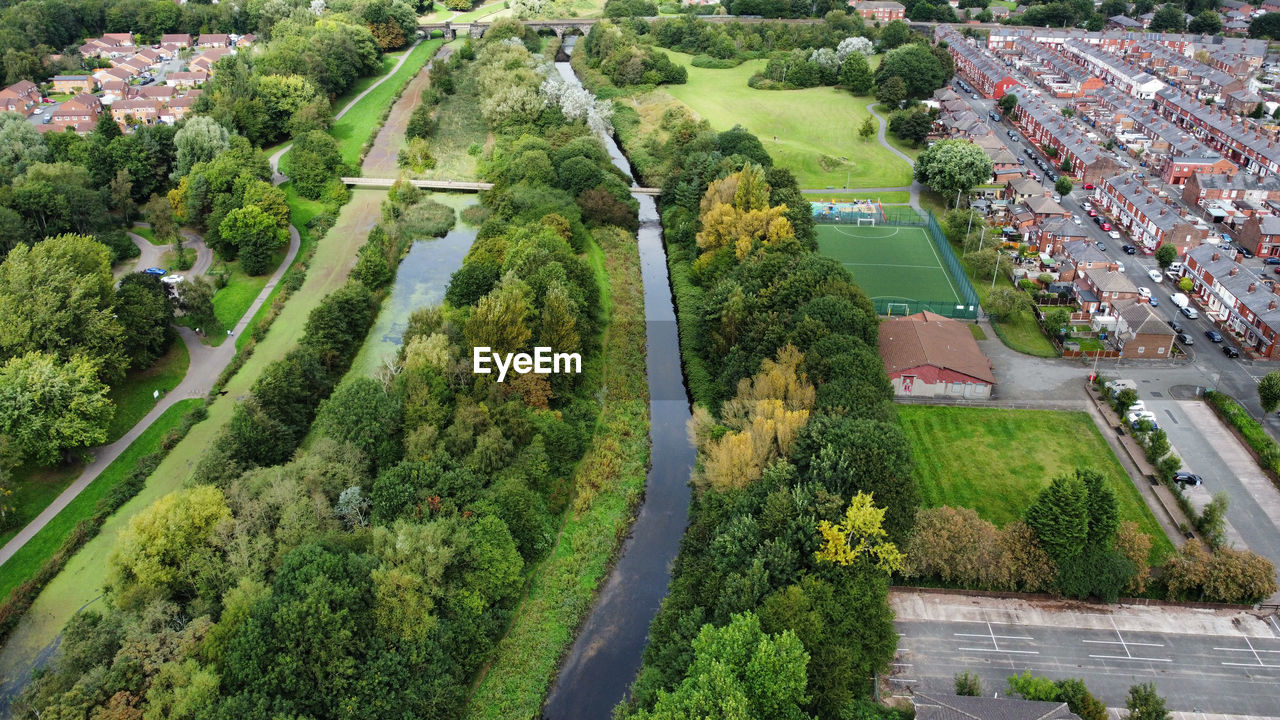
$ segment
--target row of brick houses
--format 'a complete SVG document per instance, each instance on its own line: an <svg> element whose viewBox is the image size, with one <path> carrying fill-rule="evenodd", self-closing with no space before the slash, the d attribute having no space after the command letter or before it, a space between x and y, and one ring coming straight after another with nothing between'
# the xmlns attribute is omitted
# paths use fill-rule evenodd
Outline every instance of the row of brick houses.
<svg viewBox="0 0 1280 720"><path fill-rule="evenodd" d="M1164 82L1132 63L1125 61L1118 56L1079 40L1070 40L1062 44L1064 55L1092 74L1099 77L1106 83L1122 90L1129 95L1141 99L1153 99L1156 93L1168 86Z"/></svg>
<svg viewBox="0 0 1280 720"><path fill-rule="evenodd" d="M1070 174L1088 183L1098 184L1105 178L1120 172L1122 168L1114 157L1085 135L1073 119L1065 117L1060 109L1032 96L1020 101L1014 111L1015 121L1029 140L1039 146L1054 148L1058 153L1054 163L1068 162L1071 168Z"/></svg>
<svg viewBox="0 0 1280 720"><path fill-rule="evenodd" d="M39 87L30 81L22 80L0 90L0 111L15 112L27 115L42 102L42 95Z"/></svg>
<svg viewBox="0 0 1280 720"><path fill-rule="evenodd" d="M1042 85L1054 96L1060 98L1068 98L1079 97L1104 86L1102 79L1090 74L1055 50L1024 39L1019 39L1017 43L1018 55L1013 58L1013 65Z"/></svg>
<svg viewBox="0 0 1280 720"><path fill-rule="evenodd" d="M1136 57L1144 67L1161 78L1170 85L1184 89L1203 101L1210 98L1219 103L1228 95L1248 87L1243 79L1223 70L1206 65L1183 53L1178 52L1162 44L1151 42L1142 42L1129 49L1127 57Z"/></svg>
<svg viewBox="0 0 1280 720"><path fill-rule="evenodd" d="M1280 175L1271 175L1260 177L1239 173L1231 174L1194 174L1183 188L1182 199L1189 206L1202 208L1213 220L1235 227L1254 215L1264 214L1275 214L1280 208Z"/></svg>
<svg viewBox="0 0 1280 720"><path fill-rule="evenodd" d="M1126 231L1136 245L1152 251L1164 244L1174 244L1180 255L1197 246L1208 234L1208 227L1189 215L1170 197L1161 197L1136 178L1134 173L1128 172L1102 181L1095 193L1095 201L1114 221L1116 225Z"/></svg>
<svg viewBox="0 0 1280 720"><path fill-rule="evenodd" d="M1187 94L1172 88L1167 88L1156 95L1155 108L1159 113L1192 132L1248 172L1263 175L1280 172L1280 150L1273 135L1247 119L1204 104Z"/></svg>
<svg viewBox="0 0 1280 720"><path fill-rule="evenodd" d="M875 0L849 0L848 5L866 21L882 23L905 19L906 7L899 2Z"/></svg>
<svg viewBox="0 0 1280 720"><path fill-rule="evenodd" d="M1188 253L1183 274L1193 280L1192 295L1204 309L1206 316L1236 338L1254 354L1267 359L1280 359L1280 353L1276 352L1277 333L1280 329L1280 284L1262 277L1230 258L1228 253L1207 244Z"/></svg>
<svg viewBox="0 0 1280 720"><path fill-rule="evenodd" d="M1008 68L994 59L990 54L975 46L968 39L946 26L938 25L937 39L948 42L948 50L954 61L957 73L961 74L977 92L988 98L1000 99L1007 91L1020 85L1009 73Z"/></svg>
<svg viewBox="0 0 1280 720"><path fill-rule="evenodd" d="M1003 26L990 29L987 38L987 49L1002 51L1015 51L1018 38L1025 38L1040 44L1059 46L1071 40L1075 40L1098 47L1107 52L1122 54L1135 45L1150 42L1158 43L1191 57L1199 49L1209 53L1213 66L1236 75L1245 75L1257 70L1267 52L1267 41L1263 39L1240 38L1182 33L1155 33L1109 30L1091 32L1079 29L1041 28L1021 26Z"/></svg>

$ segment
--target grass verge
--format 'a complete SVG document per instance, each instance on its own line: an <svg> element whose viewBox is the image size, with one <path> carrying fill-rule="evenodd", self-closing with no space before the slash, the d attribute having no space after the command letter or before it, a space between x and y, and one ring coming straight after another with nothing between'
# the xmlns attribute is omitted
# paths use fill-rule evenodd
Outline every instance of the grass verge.
<svg viewBox="0 0 1280 720"><path fill-rule="evenodd" d="M158 241L155 236L152 228L143 226L131 226L129 231L143 238L152 245L164 247L170 243Z"/></svg>
<svg viewBox="0 0 1280 720"><path fill-rule="evenodd" d="M12 472L12 480L10 484L13 494L7 499L7 503L15 508L14 515L9 528L0 533L0 543L6 543L17 534L19 530L42 512L83 470L84 465L81 461L50 467L43 467L28 463L15 467ZM7 563L5 567L7 576Z"/></svg>
<svg viewBox="0 0 1280 720"><path fill-rule="evenodd" d="M409 57L398 70L375 88L333 125L329 133L338 140L344 163L352 167L359 166L361 149L373 136L391 103L400 93L404 85L417 73L443 42L442 39L425 40L412 49ZM399 59L389 55L384 61L384 72L373 78L374 82L392 67ZM334 107L343 107L340 100ZM359 93L353 89L352 98ZM372 85L372 81L364 87Z"/></svg>
<svg viewBox="0 0 1280 720"><path fill-rule="evenodd" d="M603 344L604 387L608 388L591 447L579 464L574 478L575 498L566 515L555 547L549 557L532 570L527 594L468 705L465 717L469 720L536 717L561 657L573 640L574 631L590 609L593 598L627 529L644 487L649 454L648 427L648 390L645 371L645 324L638 249L633 238L622 231L596 233L603 246L603 264L607 273L612 309ZM592 253L593 264L602 259Z"/></svg>
<svg viewBox="0 0 1280 720"><path fill-rule="evenodd" d="M923 507L951 506L973 508L981 517L1000 526L1023 516L1035 497L1056 476L1073 472L1077 468L1089 468L1104 474L1117 496L1120 519L1134 522L1152 538L1151 562L1158 565L1174 548L1138 491L1087 413L1051 411L904 405L898 407L899 418L911 443Z"/></svg>
<svg viewBox="0 0 1280 720"><path fill-rule="evenodd" d="M161 357L150 367L141 371L128 374L123 382L112 389L109 395L116 408L114 417L107 430L107 443L118 440L152 410L159 401L153 394L158 389L162 394L173 390L185 377L190 361L188 349L181 338L176 338L168 353Z"/></svg>

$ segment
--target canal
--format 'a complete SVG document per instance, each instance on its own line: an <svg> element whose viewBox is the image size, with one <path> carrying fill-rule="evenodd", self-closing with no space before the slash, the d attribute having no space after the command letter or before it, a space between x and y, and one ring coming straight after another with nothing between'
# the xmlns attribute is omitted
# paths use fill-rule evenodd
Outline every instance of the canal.
<svg viewBox="0 0 1280 720"><path fill-rule="evenodd" d="M645 498L617 563L600 592L592 612L584 622L544 704L543 717L549 720L608 720L614 706L623 700L639 669L650 625L666 594L671 569L687 524L690 495L689 480L696 454L685 431L691 412L680 359L679 337L659 214L651 196L635 195L640 204L638 244L642 267L647 339L647 374L650 396L651 465L648 471ZM629 164L611 136L600 135L615 165L631 176ZM579 84L568 62L555 64L565 81Z"/></svg>

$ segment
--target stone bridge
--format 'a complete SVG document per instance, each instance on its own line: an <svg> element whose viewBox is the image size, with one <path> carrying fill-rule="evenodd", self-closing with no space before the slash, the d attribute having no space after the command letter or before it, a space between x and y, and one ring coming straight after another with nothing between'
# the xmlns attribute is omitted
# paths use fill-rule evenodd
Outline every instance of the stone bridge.
<svg viewBox="0 0 1280 720"><path fill-rule="evenodd" d="M594 24L604 18L564 18L562 19L530 20L521 21L524 26L540 32L546 30L553 31L558 38L563 39L566 33L586 34ZM429 35L434 31L442 31L446 40L453 40L460 36L467 36L478 39L483 36L492 21L455 23L450 21L420 24L417 29ZM773 19L724 15L698 16L709 22L738 22L750 24L768 22L777 22L789 24L818 24L824 21L820 18ZM646 20L656 20L665 18L642 18Z"/></svg>

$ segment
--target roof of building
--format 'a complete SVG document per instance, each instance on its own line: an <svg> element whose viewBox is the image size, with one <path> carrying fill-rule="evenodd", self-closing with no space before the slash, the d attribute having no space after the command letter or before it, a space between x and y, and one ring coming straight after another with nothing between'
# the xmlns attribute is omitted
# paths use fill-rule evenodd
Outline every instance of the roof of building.
<svg viewBox="0 0 1280 720"><path fill-rule="evenodd" d="M1171 337L1176 334L1169 325L1152 310L1149 303L1131 299L1117 301L1115 305L1116 313L1123 320L1133 335L1157 335Z"/></svg>
<svg viewBox="0 0 1280 720"><path fill-rule="evenodd" d="M1063 215L1068 212L1057 202L1051 198L1040 195L1034 195L1027 198L1025 202L1031 211L1037 215Z"/></svg>
<svg viewBox="0 0 1280 720"><path fill-rule="evenodd" d="M990 362L980 349L967 327L961 322L926 311L913 315L890 318L879 326L879 351L889 373L929 365L954 371L988 383L995 383Z"/></svg>
<svg viewBox="0 0 1280 720"><path fill-rule="evenodd" d="M1079 720L1078 716L1072 713L1065 702L1052 702L1032 701L1007 697L1003 698L960 696L917 691L913 697L917 720Z"/></svg>
<svg viewBox="0 0 1280 720"><path fill-rule="evenodd" d="M1248 268L1231 259L1217 247L1210 245L1203 245L1188 252L1188 258L1194 259L1200 271L1210 273L1216 282L1267 325L1273 328L1280 328L1280 296L1271 291L1274 285L1271 280L1261 277Z"/></svg>
<svg viewBox="0 0 1280 720"><path fill-rule="evenodd" d="M1172 231L1177 225L1190 222L1179 213L1179 205L1172 197L1163 199L1137 179L1132 171L1103 179L1104 194L1108 186L1114 189L1118 197L1133 205L1135 209L1145 217L1147 222L1152 223L1165 232Z"/></svg>
<svg viewBox="0 0 1280 720"><path fill-rule="evenodd" d="M1098 291L1116 293L1137 293L1137 287L1129 280L1125 274L1115 270L1104 270L1096 269L1084 269L1079 271L1091 281Z"/></svg>
<svg viewBox="0 0 1280 720"><path fill-rule="evenodd" d="M1272 192L1280 191L1280 176L1273 175L1259 176L1247 173L1242 172L1234 174L1216 173L1202 173L1194 175L1201 190L1258 190Z"/></svg>
<svg viewBox="0 0 1280 720"><path fill-rule="evenodd" d="M1112 262L1110 258L1096 247L1092 242L1080 241L1070 241L1063 245L1064 253L1074 260L1077 264L1094 263L1110 264Z"/></svg>
<svg viewBox="0 0 1280 720"><path fill-rule="evenodd" d="M1041 226L1041 231L1054 236L1067 238L1072 237L1088 238L1089 234L1084 228L1065 218L1056 218L1045 221Z"/></svg>
<svg viewBox="0 0 1280 720"><path fill-rule="evenodd" d="M1038 181L1025 176L1008 181L1008 185L1014 194L1019 195L1044 195L1048 190Z"/></svg>

